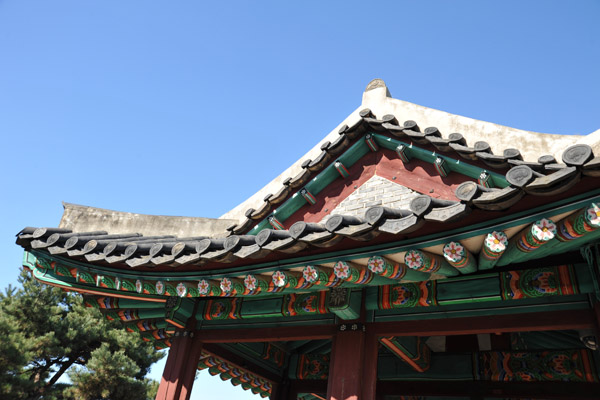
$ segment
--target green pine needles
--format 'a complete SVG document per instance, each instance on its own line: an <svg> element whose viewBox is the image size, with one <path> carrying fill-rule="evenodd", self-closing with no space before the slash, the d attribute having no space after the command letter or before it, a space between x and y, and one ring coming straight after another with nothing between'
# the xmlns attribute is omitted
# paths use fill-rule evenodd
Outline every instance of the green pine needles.
<svg viewBox="0 0 600 400"><path fill-rule="evenodd" d="M84 399L138 400L154 399L158 383L144 378L152 364L163 356L150 343L143 341L139 334L126 332L119 322L111 322L102 317L98 309L85 307L80 295L66 292L61 289L41 284L23 270L19 279L22 288L8 287L0 296L0 377L0 399Z"/></svg>

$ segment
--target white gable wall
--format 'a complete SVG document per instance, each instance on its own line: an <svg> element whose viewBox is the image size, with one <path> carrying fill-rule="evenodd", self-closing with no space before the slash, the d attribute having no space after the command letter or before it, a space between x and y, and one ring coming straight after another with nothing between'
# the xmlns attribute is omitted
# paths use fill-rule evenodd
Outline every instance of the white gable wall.
<svg viewBox="0 0 600 400"><path fill-rule="evenodd" d="M372 206L380 205L392 208L408 210L410 201L415 197L419 195L419 193L380 176L374 175L339 204L328 216L324 217L323 222L327 219L329 215L339 214L363 217L367 209Z"/></svg>

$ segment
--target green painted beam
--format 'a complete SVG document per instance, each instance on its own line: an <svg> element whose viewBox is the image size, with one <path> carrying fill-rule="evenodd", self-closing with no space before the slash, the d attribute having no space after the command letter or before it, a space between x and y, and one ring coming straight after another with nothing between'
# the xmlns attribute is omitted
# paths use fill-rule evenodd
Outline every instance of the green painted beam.
<svg viewBox="0 0 600 400"><path fill-rule="evenodd" d="M432 354L430 366L428 370L424 372L419 372L394 355L390 354L380 354L378 358L377 376L378 380L473 380L473 366L470 354Z"/></svg>
<svg viewBox="0 0 600 400"><path fill-rule="evenodd" d="M541 218L533 223L511 238L506 250L498 261L497 266L504 266L525 260L531 253L536 252L543 246L547 245L556 235L556 225L552 220L545 218Z"/></svg>
<svg viewBox="0 0 600 400"><path fill-rule="evenodd" d="M501 300L500 285L498 276L477 279L461 280L457 281L443 280L438 281L436 285L436 297L437 303L441 305L454 304L468 304L474 302L485 302Z"/></svg>
<svg viewBox="0 0 600 400"><path fill-rule="evenodd" d="M376 142L383 147L393 151L400 145L404 146L409 157L419 159L429 163L434 164L438 158L443 159L450 170L456 172L474 179L478 179L483 172L489 174L493 181L495 187L501 188L508 187L508 183L503 175L474 166L457 159L438 154L434 152L420 148L411 144L387 137L381 134L373 133Z"/></svg>
<svg viewBox="0 0 600 400"><path fill-rule="evenodd" d="M486 316L491 318L495 315L504 315L526 313L535 313L547 311L586 310L590 308L588 297L587 295L574 295L572 296L552 296L541 298L524 299L511 301L506 301L502 300L434 306L430 307L387 310L375 311L374 322L421 320L445 318L451 319L452 318Z"/></svg>
<svg viewBox="0 0 600 400"><path fill-rule="evenodd" d="M306 188L315 196L335 180L341 178L334 165L337 160L341 161L347 169L349 168L370 151L364 140L359 140L346 151L306 184ZM284 222L307 202L297 191L287 200L281 205L271 212L280 222ZM254 225L254 227L247 233L254 236L264 229L269 229L272 227L266 218Z"/></svg>
<svg viewBox="0 0 600 400"><path fill-rule="evenodd" d="M409 156L433 164L440 159L444 160L444 166L450 170L478 180L482 173L488 174L495 187L502 188L507 187L508 183L503 175L474 166L457 159L438 154L380 134L370 133L377 144L394 152L398 146L402 145L406 147ZM345 167L349 168L371 151L365 140L360 138L345 152L305 185L307 190L315 196L340 176L334 165L336 161L340 161ZM285 202L271 212L280 222L284 222L307 202L297 191ZM257 235L261 230L272 228L266 217L254 226L247 234Z"/></svg>

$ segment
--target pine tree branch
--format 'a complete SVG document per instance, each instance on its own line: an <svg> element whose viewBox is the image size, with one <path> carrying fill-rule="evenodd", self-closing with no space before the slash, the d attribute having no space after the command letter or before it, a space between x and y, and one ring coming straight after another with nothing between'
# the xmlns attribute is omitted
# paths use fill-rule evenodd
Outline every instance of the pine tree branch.
<svg viewBox="0 0 600 400"><path fill-rule="evenodd" d="M77 359L79 357L69 357L67 360L62 363L60 368L44 386L44 390L55 384L58 379L66 372L68 368L70 368Z"/></svg>

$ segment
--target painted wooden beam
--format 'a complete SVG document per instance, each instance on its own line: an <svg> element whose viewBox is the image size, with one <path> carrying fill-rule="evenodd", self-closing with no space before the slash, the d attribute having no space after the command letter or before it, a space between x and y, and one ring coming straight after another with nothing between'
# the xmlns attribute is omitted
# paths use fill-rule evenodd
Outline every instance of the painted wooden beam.
<svg viewBox="0 0 600 400"><path fill-rule="evenodd" d="M219 287L221 290L223 296L232 296L241 295L245 294L246 290L244 283L242 279L226 277L222 277L219 282Z"/></svg>
<svg viewBox="0 0 600 400"><path fill-rule="evenodd" d="M445 335L460 335L484 333L555 330L580 329L594 329L595 319L592 310L567 310L565 311L556 311L524 313L508 315L496 315L492 318L488 316L474 317L464 317L408 321L380 322L367 324L367 330L372 330L379 336L422 336Z"/></svg>
<svg viewBox="0 0 600 400"><path fill-rule="evenodd" d="M261 293L265 293L269 292L270 288L270 280L264 276L255 274L247 274L243 280L246 291L244 292L249 295L253 295Z"/></svg>
<svg viewBox="0 0 600 400"><path fill-rule="evenodd" d="M422 338L415 336L408 336L398 337L393 336L389 337L384 337L380 338L380 342L389 350L417 372L424 372L429 369L431 360L431 351Z"/></svg>
<svg viewBox="0 0 600 400"><path fill-rule="evenodd" d="M196 333L204 343L223 343L246 342L283 341L329 339L334 336L337 328L333 325L315 325L311 326L305 326L299 327L293 326L238 329L208 329L205 327Z"/></svg>
<svg viewBox="0 0 600 400"><path fill-rule="evenodd" d="M443 255L445 259L450 265L458 270L462 274L469 274L477 271L477 261L475 258L461 243L452 241L446 244L443 248Z"/></svg>
<svg viewBox="0 0 600 400"><path fill-rule="evenodd" d="M203 351L224 361L242 370L246 370L260 378L264 379L274 384L281 382L281 376L278 375L256 364L251 361L232 352L215 343L206 343L203 347Z"/></svg>
<svg viewBox="0 0 600 400"><path fill-rule="evenodd" d="M493 268L503 255L508 245L508 237L503 231L494 231L487 234L483 242L482 248L479 254L479 270L485 270Z"/></svg>
<svg viewBox="0 0 600 400"><path fill-rule="evenodd" d="M454 276L459 275L458 270L454 268L440 256L419 250L410 250L405 253L404 260L405 264L410 268L417 271L429 273L434 273L446 276Z"/></svg>
<svg viewBox="0 0 600 400"><path fill-rule="evenodd" d="M110 311L105 314L105 317L110 320L132 321L137 320L144 319L165 318L165 312L164 308L157 308L155 309L121 309L113 311Z"/></svg>
<svg viewBox="0 0 600 400"><path fill-rule="evenodd" d="M291 355L288 365L288 377L292 379L307 380L321 380L326 381L329 377L331 354L307 353L297 353Z"/></svg>
<svg viewBox="0 0 600 400"><path fill-rule="evenodd" d="M169 300L165 306L165 320L169 323L179 328L184 328L188 324L188 320L195 314L199 303L199 299L194 299L175 297L170 297Z"/></svg>
<svg viewBox="0 0 600 400"><path fill-rule="evenodd" d="M600 228L600 206L595 203L591 203L590 205L574 213L560 221L557 225L557 232L556 239L562 242L567 242L578 239L589 233L594 231Z"/></svg>
<svg viewBox="0 0 600 400"><path fill-rule="evenodd" d="M353 291L348 288L331 288L328 294L327 301L327 309L339 318L343 320L351 320L359 318L360 314L362 294L360 291Z"/></svg>
<svg viewBox="0 0 600 400"><path fill-rule="evenodd" d="M223 292L220 287L220 282L208 279L200 279L197 286L198 290L200 296L221 296Z"/></svg>
<svg viewBox="0 0 600 400"><path fill-rule="evenodd" d="M446 381L378 381L377 386L378 396L394 395L400 393L406 396L428 396L481 398L485 397L502 398L554 399L562 399L566 400L579 399L597 400L600 387L600 383L574 382L497 382L476 381Z"/></svg>
<svg viewBox="0 0 600 400"><path fill-rule="evenodd" d="M335 263L333 270L336 278L344 281L356 284L367 284L371 282L375 276L369 268L363 267L354 263L350 261L339 261Z"/></svg>
<svg viewBox="0 0 600 400"><path fill-rule="evenodd" d="M543 218L536 221L523 230L510 240L507 248L498 263L500 267L514 262L518 262L525 258L529 253L537 250L555 237L556 233L556 224L550 219Z"/></svg>
<svg viewBox="0 0 600 400"><path fill-rule="evenodd" d="M337 278L334 273L333 270L314 265L308 265L303 268L302 274L305 280L315 286L322 287L336 287L342 284L344 282Z"/></svg>
<svg viewBox="0 0 600 400"><path fill-rule="evenodd" d="M297 290L302 289L307 289L313 286L313 284L305 279L303 274L298 272L292 271L276 270L272 275L272 286L280 290L289 289Z"/></svg>
<svg viewBox="0 0 600 400"><path fill-rule="evenodd" d="M161 341L166 339L170 339L172 335L168 333L166 329L158 329L149 331L143 332L141 332L140 335L144 341L150 342L157 341Z"/></svg>
<svg viewBox="0 0 600 400"><path fill-rule="evenodd" d="M129 323L124 325L128 332L141 332L167 328L167 322L162 319L153 319L149 320L140 320L133 323Z"/></svg>
<svg viewBox="0 0 600 400"><path fill-rule="evenodd" d="M373 256L369 258L367 266L368 266L369 270L376 274L389 279L418 282L428 280L431 276L429 273L415 270L408 268L406 265L394 262L382 256Z"/></svg>
<svg viewBox="0 0 600 400"><path fill-rule="evenodd" d="M561 253L577 247L584 243L597 238L600 236L600 207L595 203L591 203L590 205L568 216L560 221L556 225L556 236L546 244L539 250L525 256L521 261L540 258L552 254Z"/></svg>
<svg viewBox="0 0 600 400"><path fill-rule="evenodd" d="M214 376L218 375L223 381L229 380L235 386L241 385L242 389L252 391L252 393L257 394L264 398L269 397L272 391L273 386L271 382L261 378L251 373L244 369L241 369L217 357L210 355L206 352L203 352L203 357L199 360L198 367L199 370L207 369L210 375Z"/></svg>

